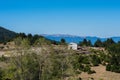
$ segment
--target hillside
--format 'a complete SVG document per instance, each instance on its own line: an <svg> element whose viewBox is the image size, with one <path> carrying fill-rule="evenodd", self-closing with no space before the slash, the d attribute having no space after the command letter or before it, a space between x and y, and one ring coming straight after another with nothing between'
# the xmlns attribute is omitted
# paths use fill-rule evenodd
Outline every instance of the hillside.
<svg viewBox="0 0 120 80"><path fill-rule="evenodd" d="M119 73L109 72L111 71L106 71L106 70L105 66L101 65L100 66L92 67L91 69L96 71L96 73L95 74L91 74L83 73L78 76L82 78L82 80L88 80L90 78L94 78L94 80L119 80L120 78L120 74Z"/></svg>
<svg viewBox="0 0 120 80"><path fill-rule="evenodd" d="M6 42L10 40L15 37L17 33L14 32L4 28L0 26L0 42Z"/></svg>
<svg viewBox="0 0 120 80"><path fill-rule="evenodd" d="M68 49L68 45L59 43L61 44L54 45L56 42L50 40L45 38L42 36L38 35L34 35L30 34L26 35L25 33L19 33L15 39L11 42L9 42L5 45L2 45L0 52L0 71L1 75L0 76L0 80L119 80L120 72L120 59L119 61L120 53L120 43L115 43L110 40L106 41L106 44L103 46L105 47L92 47L82 46L77 50ZM72 36L68 35L68 37L74 38L74 36ZM62 37L67 37L63 35ZM87 37L83 37L83 39L85 38ZM58 36L59 38L59 35L55 35ZM88 36L87 40L89 38ZM41 71L41 75L40 73Z"/></svg>

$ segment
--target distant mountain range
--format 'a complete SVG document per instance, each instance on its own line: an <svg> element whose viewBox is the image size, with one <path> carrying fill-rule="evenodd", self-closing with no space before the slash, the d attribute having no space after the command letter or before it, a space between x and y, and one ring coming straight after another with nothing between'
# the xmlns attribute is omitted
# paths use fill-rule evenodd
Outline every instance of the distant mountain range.
<svg viewBox="0 0 120 80"><path fill-rule="evenodd" d="M0 26L0 42L6 42L14 38L14 37L18 34L10 30L4 28Z"/></svg>
<svg viewBox="0 0 120 80"><path fill-rule="evenodd" d="M43 34L41 35L47 38L52 40L59 41L63 38L65 39L67 43L73 42L78 43L84 40L84 39L91 40L92 44L94 44L95 43L97 39L101 39L99 40L104 41L108 39L106 38L94 37L88 36L84 37L80 36L69 35L61 34L55 34L51 35L47 34ZM120 41L120 37L108 37L111 38L116 42Z"/></svg>
<svg viewBox="0 0 120 80"><path fill-rule="evenodd" d="M89 36L84 37L80 36L69 35L63 34L56 34L52 35L46 34L41 34L41 36L43 36L48 39L52 40L59 41L63 38L65 39L67 43L73 42L78 43L82 41L83 41L83 39L91 40L92 44L94 44L97 39L101 39L99 40L104 41L108 38L93 37ZM6 42L14 38L17 34L16 32L6 29L0 26L0 42ZM111 38L116 42L120 41L120 37L109 37Z"/></svg>

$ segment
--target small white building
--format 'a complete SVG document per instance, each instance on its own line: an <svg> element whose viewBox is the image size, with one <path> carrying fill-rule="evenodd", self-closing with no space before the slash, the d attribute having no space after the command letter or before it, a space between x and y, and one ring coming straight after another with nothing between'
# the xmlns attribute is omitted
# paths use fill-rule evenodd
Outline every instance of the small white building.
<svg viewBox="0 0 120 80"><path fill-rule="evenodd" d="M72 42L68 44L68 49L77 50L78 46L77 43L74 43Z"/></svg>

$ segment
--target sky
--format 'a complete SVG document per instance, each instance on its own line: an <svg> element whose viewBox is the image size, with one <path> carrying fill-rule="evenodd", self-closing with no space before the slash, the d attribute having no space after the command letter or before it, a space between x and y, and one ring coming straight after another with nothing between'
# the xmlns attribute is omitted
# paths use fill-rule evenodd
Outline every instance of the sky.
<svg viewBox="0 0 120 80"><path fill-rule="evenodd" d="M23 32L27 34L29 33L36 34L66 34L82 36L90 36L105 37L120 36L120 1L118 0L0 0L0 26L2 26L8 29L12 30L16 32Z"/></svg>

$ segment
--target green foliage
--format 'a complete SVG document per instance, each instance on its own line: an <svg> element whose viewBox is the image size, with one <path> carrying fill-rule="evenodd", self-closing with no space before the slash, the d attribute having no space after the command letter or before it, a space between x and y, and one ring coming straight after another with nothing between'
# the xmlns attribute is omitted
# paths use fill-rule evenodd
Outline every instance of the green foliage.
<svg viewBox="0 0 120 80"><path fill-rule="evenodd" d="M90 40L88 40L87 46L93 46Z"/></svg>
<svg viewBox="0 0 120 80"><path fill-rule="evenodd" d="M112 44L116 44L115 43L112 38L108 38L104 43L104 47L108 47L112 45Z"/></svg>
<svg viewBox="0 0 120 80"><path fill-rule="evenodd" d="M52 43L44 38L39 38L35 41L34 45L37 46L44 46L42 45L46 46L44 45L50 45Z"/></svg>
<svg viewBox="0 0 120 80"><path fill-rule="evenodd" d="M24 42L27 43L25 42L29 43L29 46L37 46L46 45L55 44L55 45L59 44L59 42L50 40L45 38L45 37L35 34L35 35L30 34L26 35L25 33L21 33L17 34L17 36L14 40L16 45L18 45L18 46L22 44L22 40L24 44ZM65 42L63 41L64 43L61 44L65 44ZM28 44L27 45L28 47Z"/></svg>
<svg viewBox="0 0 120 80"><path fill-rule="evenodd" d="M116 44L115 43L112 38L108 38L107 40L103 42L99 39L96 39L98 40L94 43L94 47L105 47L106 48L112 45L112 44Z"/></svg>
<svg viewBox="0 0 120 80"><path fill-rule="evenodd" d="M87 41L85 38L83 41L79 43L79 46L92 46L92 44L90 40Z"/></svg>
<svg viewBox="0 0 120 80"><path fill-rule="evenodd" d="M4 72L0 67L0 80L3 80Z"/></svg>
<svg viewBox="0 0 120 80"><path fill-rule="evenodd" d="M66 43L65 39L62 38L60 42L62 45L65 45Z"/></svg>
<svg viewBox="0 0 120 80"><path fill-rule="evenodd" d="M49 54L45 51L45 52L43 51L41 55L41 53L37 54L32 52L25 49L25 50L20 51L14 56L10 58L9 62L9 66L5 71L5 75L3 77L4 79L3 80L9 79L12 80L57 80L64 79L64 78L72 75L73 73L71 70L70 72L68 71L72 69L71 60L72 55L68 54L64 54L60 52L56 52L55 54L53 50L53 52Z"/></svg>
<svg viewBox="0 0 120 80"><path fill-rule="evenodd" d="M24 38L21 42L21 46L24 48L29 48L30 46L30 41L26 38L25 40Z"/></svg>
<svg viewBox="0 0 120 80"><path fill-rule="evenodd" d="M22 38L20 37L18 37L14 39L15 44L16 46L20 46L21 44Z"/></svg>
<svg viewBox="0 0 120 80"><path fill-rule="evenodd" d="M95 47L103 47L103 42L99 39L97 39L97 40L94 44Z"/></svg>
<svg viewBox="0 0 120 80"><path fill-rule="evenodd" d="M99 66L99 64L101 64L100 58L96 55L91 55L92 61L91 61L94 67L95 66Z"/></svg>
<svg viewBox="0 0 120 80"><path fill-rule="evenodd" d="M33 35L32 34L28 34L27 37L30 43L30 45L33 45L32 41Z"/></svg>
<svg viewBox="0 0 120 80"><path fill-rule="evenodd" d="M78 73L78 70L83 72L87 72L88 74L92 74L96 72L92 70L91 70L90 66L91 68L90 63L91 63L90 56L86 56L80 55L78 57L78 54L74 62L72 62L73 64L73 66L77 73Z"/></svg>
<svg viewBox="0 0 120 80"><path fill-rule="evenodd" d="M62 38L61 41L61 43L65 43L66 42L65 39Z"/></svg>
<svg viewBox="0 0 120 80"><path fill-rule="evenodd" d="M57 45L61 44L60 43L60 42L54 40L50 40L52 44Z"/></svg>
<svg viewBox="0 0 120 80"><path fill-rule="evenodd" d="M37 40L41 37L40 36L36 34L36 35L33 36L31 42L31 44L34 44L36 41Z"/></svg>
<svg viewBox="0 0 120 80"><path fill-rule="evenodd" d="M21 37L22 39L27 37L28 36L24 33L17 33L17 36L15 37Z"/></svg>
<svg viewBox="0 0 120 80"><path fill-rule="evenodd" d="M109 63L107 66L106 64L106 69L107 71L111 71L111 65Z"/></svg>
<svg viewBox="0 0 120 80"><path fill-rule="evenodd" d="M30 42L27 38L23 38L23 39L20 37L15 38L14 40L16 47L22 47L23 49L31 47L30 46Z"/></svg>
<svg viewBox="0 0 120 80"><path fill-rule="evenodd" d="M88 74L92 74L97 73L93 70L89 70L88 73Z"/></svg>
<svg viewBox="0 0 120 80"><path fill-rule="evenodd" d="M0 58L0 61L3 62L7 61L7 59L3 54Z"/></svg>
<svg viewBox="0 0 120 80"><path fill-rule="evenodd" d="M88 64L90 64L89 59L89 57L87 56L79 56L79 60L78 58L79 62L79 63Z"/></svg>
<svg viewBox="0 0 120 80"><path fill-rule="evenodd" d="M39 74L39 65L38 67L39 63L38 62L35 54L27 54L27 53L24 55L20 55L17 57L12 57L11 60L10 68L9 66L8 69L6 72L7 76L6 74L4 78L9 78L11 80L39 80L39 76L38 78Z"/></svg>
<svg viewBox="0 0 120 80"><path fill-rule="evenodd" d="M85 67L84 65L83 71L85 72L89 72L90 70L90 66L86 65Z"/></svg>
<svg viewBox="0 0 120 80"><path fill-rule="evenodd" d="M120 44L119 43L117 44L113 44L108 47L107 48L108 52L109 50L109 62L107 66L106 65L106 70L115 72L120 73Z"/></svg>

